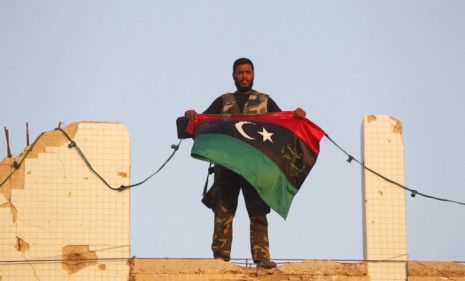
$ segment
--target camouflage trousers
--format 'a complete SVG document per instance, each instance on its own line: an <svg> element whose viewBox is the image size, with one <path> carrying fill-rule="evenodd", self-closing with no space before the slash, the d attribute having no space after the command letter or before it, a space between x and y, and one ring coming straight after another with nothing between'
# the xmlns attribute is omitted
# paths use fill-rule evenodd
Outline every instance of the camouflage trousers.
<svg viewBox="0 0 465 281"><path fill-rule="evenodd" d="M225 205L219 204L216 209L215 213L214 228L213 240L211 248L212 248L214 258L219 258L229 262L230 258L230 254L233 234L233 221L235 210L228 209ZM266 213L262 214L257 214L249 215L250 221L250 242L251 252L254 263L270 259L268 233L268 223L266 217Z"/></svg>

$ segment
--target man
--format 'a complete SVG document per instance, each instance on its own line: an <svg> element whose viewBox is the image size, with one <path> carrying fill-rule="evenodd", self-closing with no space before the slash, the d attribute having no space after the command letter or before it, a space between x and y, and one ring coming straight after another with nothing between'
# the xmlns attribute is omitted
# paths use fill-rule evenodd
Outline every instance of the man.
<svg viewBox="0 0 465 281"><path fill-rule="evenodd" d="M232 241L232 230L233 220L237 207L239 191L242 190L248 215L250 219L250 241L252 258L257 267L266 268L276 267L276 263L270 261L268 233L268 224L266 216L270 211L269 207L260 197L256 190L242 177L234 172L219 165L215 165L214 182L209 192L210 200L209 204L215 215L212 248L214 258L222 259L226 261L230 261L230 253ZM246 58L238 58L233 65L233 77L237 91L233 93L227 93L217 98L203 113L210 114L253 115L281 111L275 102L267 95L253 90L254 72L254 66L251 60ZM185 117L189 120L195 120L197 114L195 110L186 110ZM295 118L304 118L306 114L300 107L294 111Z"/></svg>

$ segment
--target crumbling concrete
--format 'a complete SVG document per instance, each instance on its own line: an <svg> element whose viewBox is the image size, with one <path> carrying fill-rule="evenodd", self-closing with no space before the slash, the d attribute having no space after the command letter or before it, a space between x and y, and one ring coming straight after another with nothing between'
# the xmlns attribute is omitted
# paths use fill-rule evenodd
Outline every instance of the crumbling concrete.
<svg viewBox="0 0 465 281"><path fill-rule="evenodd" d="M127 280L129 271L127 259L130 255L130 190L120 192L112 190L93 174L66 136L60 130L52 130L41 135L36 142L25 148L17 157L0 160L0 242L0 281L23 280ZM130 148L129 133L123 124L102 122L81 122L72 124L63 129L70 139L76 143L97 172L112 186L128 185L130 181Z"/></svg>

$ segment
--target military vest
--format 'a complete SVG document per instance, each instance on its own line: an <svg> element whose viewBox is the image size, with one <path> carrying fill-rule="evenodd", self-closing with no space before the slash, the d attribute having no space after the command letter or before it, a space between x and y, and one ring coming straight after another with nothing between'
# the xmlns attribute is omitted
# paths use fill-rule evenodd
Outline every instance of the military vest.
<svg viewBox="0 0 465 281"><path fill-rule="evenodd" d="M240 110L239 106L235 97L235 94L231 93L227 93L222 95L222 101L223 105L222 110L222 114L241 115L256 115L260 114L267 113L268 95L252 90L245 104L242 113ZM221 178L226 176L225 174L227 169L218 164L215 164L213 169L214 171L214 183L212 187L207 192L208 182L208 175L204 186L202 202L209 208L215 209L214 207L217 203L215 199L214 190L217 190L222 181L230 179L225 179L221 180ZM212 167L211 169L212 164L210 162L209 170L208 174L211 174ZM226 172L229 174L232 172Z"/></svg>
<svg viewBox="0 0 465 281"><path fill-rule="evenodd" d="M223 113L234 115L256 115L260 114L267 113L268 95L258 92L253 90L250 94L245 104L242 113L238 104L234 93L227 93L222 96L223 105L222 112Z"/></svg>

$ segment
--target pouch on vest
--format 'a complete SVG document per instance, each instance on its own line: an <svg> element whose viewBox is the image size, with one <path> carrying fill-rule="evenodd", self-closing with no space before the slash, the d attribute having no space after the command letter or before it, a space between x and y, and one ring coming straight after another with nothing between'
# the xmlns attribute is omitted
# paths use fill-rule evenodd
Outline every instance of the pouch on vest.
<svg viewBox="0 0 465 281"><path fill-rule="evenodd" d="M207 175L203 191L201 202L207 207L211 209L213 206L212 188L210 188L207 192L209 177L209 175L213 173L214 172L214 168L212 167L212 163L210 163L208 168Z"/></svg>

